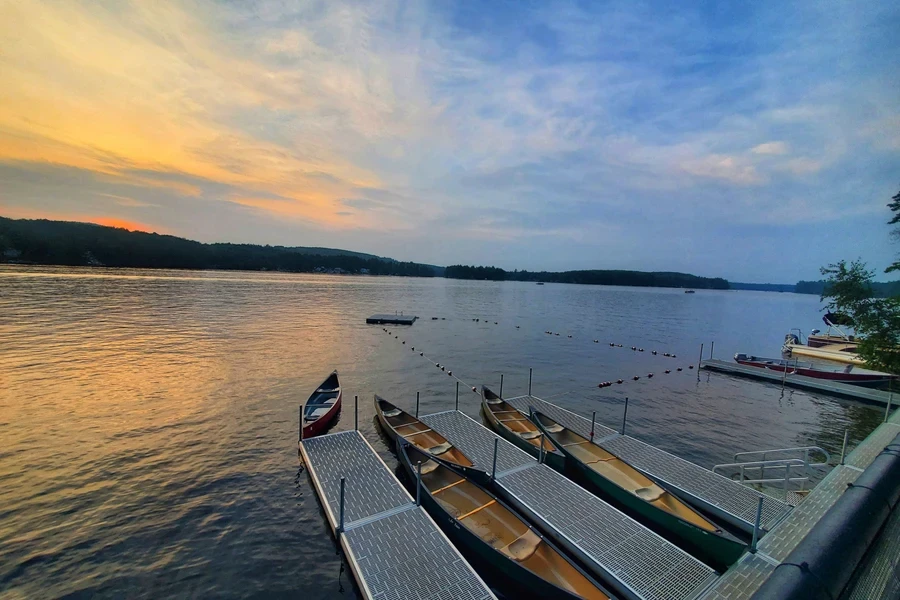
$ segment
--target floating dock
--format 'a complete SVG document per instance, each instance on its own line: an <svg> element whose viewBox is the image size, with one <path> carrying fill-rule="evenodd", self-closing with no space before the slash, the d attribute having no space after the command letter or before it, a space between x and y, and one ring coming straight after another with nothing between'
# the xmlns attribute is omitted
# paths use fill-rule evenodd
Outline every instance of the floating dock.
<svg viewBox="0 0 900 600"><path fill-rule="evenodd" d="M700 368L731 375L745 377L772 382L790 387L886 406L892 399L892 394L883 391L865 388L858 386L828 381L804 376L787 374L757 367L753 367L731 362L710 359L701 362Z"/></svg>
<svg viewBox="0 0 900 600"><path fill-rule="evenodd" d="M366 319L366 324L381 324L404 325L412 325L417 320L417 316L391 314L375 314Z"/></svg>
<svg viewBox="0 0 900 600"><path fill-rule="evenodd" d="M759 543L756 554L746 554L718 580L702 598L706 600L748 600L755 595L781 564L788 569L796 568L796 564L791 565L790 555L848 489L864 472L887 446L896 440L900 430L900 412L896 412L889 420L878 427L817 485L789 516L774 527ZM883 593L897 584L895 571L900 543L900 511L895 508L887 519L880 533L863 558L855 567L853 576L840 595L841 599L856 600L896 597ZM821 541L826 545L834 544L838 550L846 545L848 540L837 536L853 535L854 530L846 527L829 529L830 539ZM770 588L761 598L783 597L783 591ZM808 597L827 597L822 589L809 589Z"/></svg>
<svg viewBox="0 0 900 600"><path fill-rule="evenodd" d="M634 600L684 600L697 598L718 580L712 569L560 474L534 459L463 413L453 410L425 416L420 419L462 451L481 469L490 472L493 467L495 440L497 448L495 484L504 491L511 503L561 546L577 557L597 577L607 583L619 598Z"/></svg>
<svg viewBox="0 0 900 600"><path fill-rule="evenodd" d="M752 535L759 498L764 497L760 526L765 531L769 530L791 512L791 506L779 500L719 475L711 471L626 435L621 434L609 428L594 422L594 443L618 456L649 477L658 481L688 501L702 508L719 519ZM529 414L531 407L585 437L590 437L591 423L589 419L533 396L504 399L522 413Z"/></svg>
<svg viewBox="0 0 900 600"><path fill-rule="evenodd" d="M353 430L302 440L300 450L333 532L339 539L352 572L364 597L371 600L405 599L440 600L455 598L477 600L496 599L494 595L429 516L412 498L361 434ZM342 494L340 478L344 478L344 489ZM341 506L342 495L344 508L342 519Z"/></svg>

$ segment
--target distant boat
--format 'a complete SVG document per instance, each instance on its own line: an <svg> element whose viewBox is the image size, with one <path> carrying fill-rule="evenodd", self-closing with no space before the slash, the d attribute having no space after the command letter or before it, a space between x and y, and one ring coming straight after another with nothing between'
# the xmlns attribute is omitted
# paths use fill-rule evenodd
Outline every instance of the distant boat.
<svg viewBox="0 0 900 600"><path fill-rule="evenodd" d="M540 282L540 281L535 284L537 285L544 285L544 282Z"/></svg>
<svg viewBox="0 0 900 600"><path fill-rule="evenodd" d="M852 363L840 368L830 368L818 366L808 362L800 362L793 360L770 358L763 358L738 352L734 357L736 362L743 365L767 369L782 373L795 374L840 383L864 386L878 386L898 377L887 373L865 369L857 369Z"/></svg>
<svg viewBox="0 0 900 600"><path fill-rule="evenodd" d="M693 290L685 290L684 293L687 294L693 294L696 292Z"/></svg>
<svg viewBox="0 0 900 600"><path fill-rule="evenodd" d="M323 433L339 414L341 405L342 393L339 381L338 373L335 369L309 398L303 408L303 415L302 438L306 439Z"/></svg>

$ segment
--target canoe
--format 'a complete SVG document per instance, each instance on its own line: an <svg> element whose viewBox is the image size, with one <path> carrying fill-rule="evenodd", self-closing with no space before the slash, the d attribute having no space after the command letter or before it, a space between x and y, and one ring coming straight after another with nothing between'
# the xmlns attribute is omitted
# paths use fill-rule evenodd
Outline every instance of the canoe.
<svg viewBox="0 0 900 600"><path fill-rule="evenodd" d="M618 457L541 413L536 411L533 416L535 423L565 456L570 466L577 466L584 480L600 494L606 497L623 510L715 568L723 570L736 562L746 548L744 543L698 512L675 495Z"/></svg>
<svg viewBox="0 0 900 600"><path fill-rule="evenodd" d="M506 402L486 386L482 386L482 410L484 421L497 434L520 449L537 458L540 452L542 436L540 430L522 413ZM544 463L560 473L565 473L566 460L565 455L558 451L549 439L544 439Z"/></svg>
<svg viewBox="0 0 900 600"><path fill-rule="evenodd" d="M342 397L342 393L339 381L338 373L335 369L312 394L306 402L303 408L302 438L305 439L319 435L328 429L340 412Z"/></svg>
<svg viewBox="0 0 900 600"><path fill-rule="evenodd" d="M801 362L794 360L758 357L741 353L734 355L735 362L743 365L766 369L782 373L793 374L840 383L863 386L878 386L898 378L888 373L859 368L852 364L836 368L821 367L808 362Z"/></svg>
<svg viewBox="0 0 900 600"><path fill-rule="evenodd" d="M495 496L457 471L448 463L421 450L399 435L397 441L397 456L415 486L419 468L421 476L418 492L422 505L452 541L488 578L495 579L515 597L602 600L608 600L610 596L601 585L590 577L555 546L530 526L524 518Z"/></svg>
<svg viewBox="0 0 900 600"><path fill-rule="evenodd" d="M450 464L467 477L481 483L485 483L488 479L488 475L475 467L472 461L461 451L453 446L447 439L410 414L405 412L381 397L375 394L375 408L377 417L384 431L395 444L401 439L415 446L419 449Z"/></svg>

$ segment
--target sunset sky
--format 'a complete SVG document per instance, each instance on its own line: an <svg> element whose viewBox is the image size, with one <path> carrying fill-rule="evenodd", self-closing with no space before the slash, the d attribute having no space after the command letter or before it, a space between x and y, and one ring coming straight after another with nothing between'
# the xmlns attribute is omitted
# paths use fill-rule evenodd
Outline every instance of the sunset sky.
<svg viewBox="0 0 900 600"><path fill-rule="evenodd" d="M881 271L900 250L889 236L887 202L900 188L900 10L895 0L855 2L708 2L687 7L672 2L375 2L165 1L49 2L0 0L0 216L82 220L178 235L199 240L338 247L435 264L471 263L531 269L615 268L682 271L746 281L790 281L817 278L819 265L860 256Z"/></svg>

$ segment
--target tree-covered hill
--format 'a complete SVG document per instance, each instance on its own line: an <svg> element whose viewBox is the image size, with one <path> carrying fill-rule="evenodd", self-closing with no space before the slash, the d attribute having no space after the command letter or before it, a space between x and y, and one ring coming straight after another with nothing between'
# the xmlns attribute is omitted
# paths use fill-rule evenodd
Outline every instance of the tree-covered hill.
<svg viewBox="0 0 900 600"><path fill-rule="evenodd" d="M0 261L21 263L54 265L189 269L254 270L275 270L296 272L337 271L378 275L433 276L440 273L436 267L412 262L401 262L368 254L334 249L222 243L207 244L173 236L129 230L86 223L43 220L16 220L0 217Z"/></svg>

